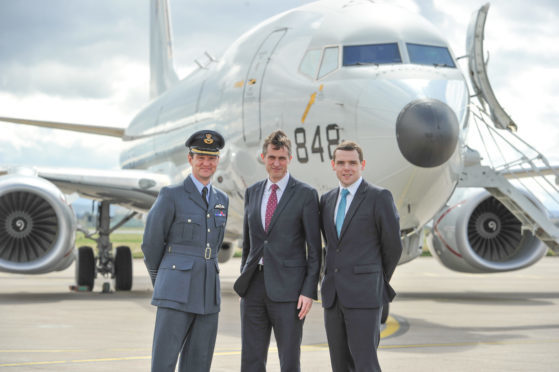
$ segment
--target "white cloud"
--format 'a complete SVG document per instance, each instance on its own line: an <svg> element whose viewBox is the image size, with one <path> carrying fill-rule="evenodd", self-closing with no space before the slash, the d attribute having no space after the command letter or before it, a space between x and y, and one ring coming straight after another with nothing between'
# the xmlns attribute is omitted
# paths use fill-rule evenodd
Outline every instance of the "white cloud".
<svg viewBox="0 0 559 372"><path fill-rule="evenodd" d="M0 47L3 51L0 57L0 115L101 125L126 125L137 111L148 99L148 8L139 10L136 1L117 3L106 0L85 2L79 6L68 6L63 2L54 1L47 6L40 0L27 7L4 1L0 6ZM559 60L559 44L555 42L559 31L557 6L548 1L493 0L487 21L485 45L490 54L489 75L497 97L519 126L519 133L532 142L540 142L547 155L559 161L559 154L554 145L559 139L559 109L556 104L559 93L559 74L555 61ZM176 66L181 77L193 68L193 60L201 57L206 50L218 57L233 40L256 23L274 14L308 2L299 0L243 2L229 0L182 2L171 0ZM64 149L82 148L99 160L98 167L116 167L116 154L106 164L107 152L115 152L118 145L102 137L2 124L0 164L11 147L20 158L10 154L10 159L26 163L42 157L19 151L32 151L46 144L45 138ZM466 2L458 0L382 0L422 14L434 23L448 39L456 55L463 55L467 26L472 13L487 0ZM35 141L43 141L40 146L28 145ZM59 157L60 165L64 165L66 159ZM102 11L111 10L105 17Z"/></svg>

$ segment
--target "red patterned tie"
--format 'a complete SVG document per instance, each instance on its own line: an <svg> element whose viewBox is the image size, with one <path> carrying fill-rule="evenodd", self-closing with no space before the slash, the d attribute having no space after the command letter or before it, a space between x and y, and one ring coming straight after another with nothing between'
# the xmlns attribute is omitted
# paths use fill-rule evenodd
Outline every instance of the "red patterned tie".
<svg viewBox="0 0 559 372"><path fill-rule="evenodd" d="M272 184L271 189L272 187L272 190L267 203L265 219L265 230L267 233L269 226L270 222L272 218L274 212L277 206L277 198L276 191L279 187L275 184Z"/></svg>

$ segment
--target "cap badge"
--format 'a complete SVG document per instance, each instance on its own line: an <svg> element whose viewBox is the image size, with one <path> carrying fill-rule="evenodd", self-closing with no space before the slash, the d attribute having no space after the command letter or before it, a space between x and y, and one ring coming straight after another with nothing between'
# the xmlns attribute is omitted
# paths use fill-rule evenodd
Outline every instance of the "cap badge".
<svg viewBox="0 0 559 372"><path fill-rule="evenodd" d="M211 134L207 132L206 137L203 141L204 141L204 143L208 144L212 144L214 141Z"/></svg>

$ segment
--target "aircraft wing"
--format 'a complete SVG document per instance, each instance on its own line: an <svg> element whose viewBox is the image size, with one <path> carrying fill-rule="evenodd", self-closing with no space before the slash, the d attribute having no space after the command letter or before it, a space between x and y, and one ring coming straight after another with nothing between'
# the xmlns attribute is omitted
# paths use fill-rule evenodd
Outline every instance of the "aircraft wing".
<svg viewBox="0 0 559 372"><path fill-rule="evenodd" d="M20 124L66 130L85 133L109 136L125 139L125 130L122 128L105 126L101 126L81 124L48 121L6 117L0 117L0 121L2 121L16 124Z"/></svg>
<svg viewBox="0 0 559 372"><path fill-rule="evenodd" d="M82 197L90 199L108 201L112 204L116 204L134 210L145 211L149 209L155 200L161 188L172 183L170 177L166 175L142 170L100 170L77 168L64 168L35 167L31 168L21 168L13 170L0 169L0 175L15 173L27 176L37 176L47 180L54 184L63 192L67 194L77 193Z"/></svg>

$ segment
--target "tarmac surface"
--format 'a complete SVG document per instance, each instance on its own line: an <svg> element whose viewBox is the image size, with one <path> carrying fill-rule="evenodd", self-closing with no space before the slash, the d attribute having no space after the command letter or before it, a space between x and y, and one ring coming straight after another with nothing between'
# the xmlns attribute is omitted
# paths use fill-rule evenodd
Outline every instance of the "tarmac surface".
<svg viewBox="0 0 559 372"><path fill-rule="evenodd" d="M435 259L422 257L397 268L392 283L399 294L391 306L391 317L383 334L379 354L383 371L559 371L559 257L547 257L530 268L510 273L477 275L456 273L441 266ZM68 289L73 284L74 266L62 272L33 276L0 273L0 371L149 371L155 308L150 305L151 285L142 260L135 260L133 291L101 294L103 278L97 278L94 292L73 292ZM212 371L240 371L240 347L239 300L231 289L239 269L239 258L221 265L222 289L222 309ZM305 323L302 353L302 371L331 371L320 303L315 303ZM279 363L273 340L268 359L268 371L279 371Z"/></svg>

